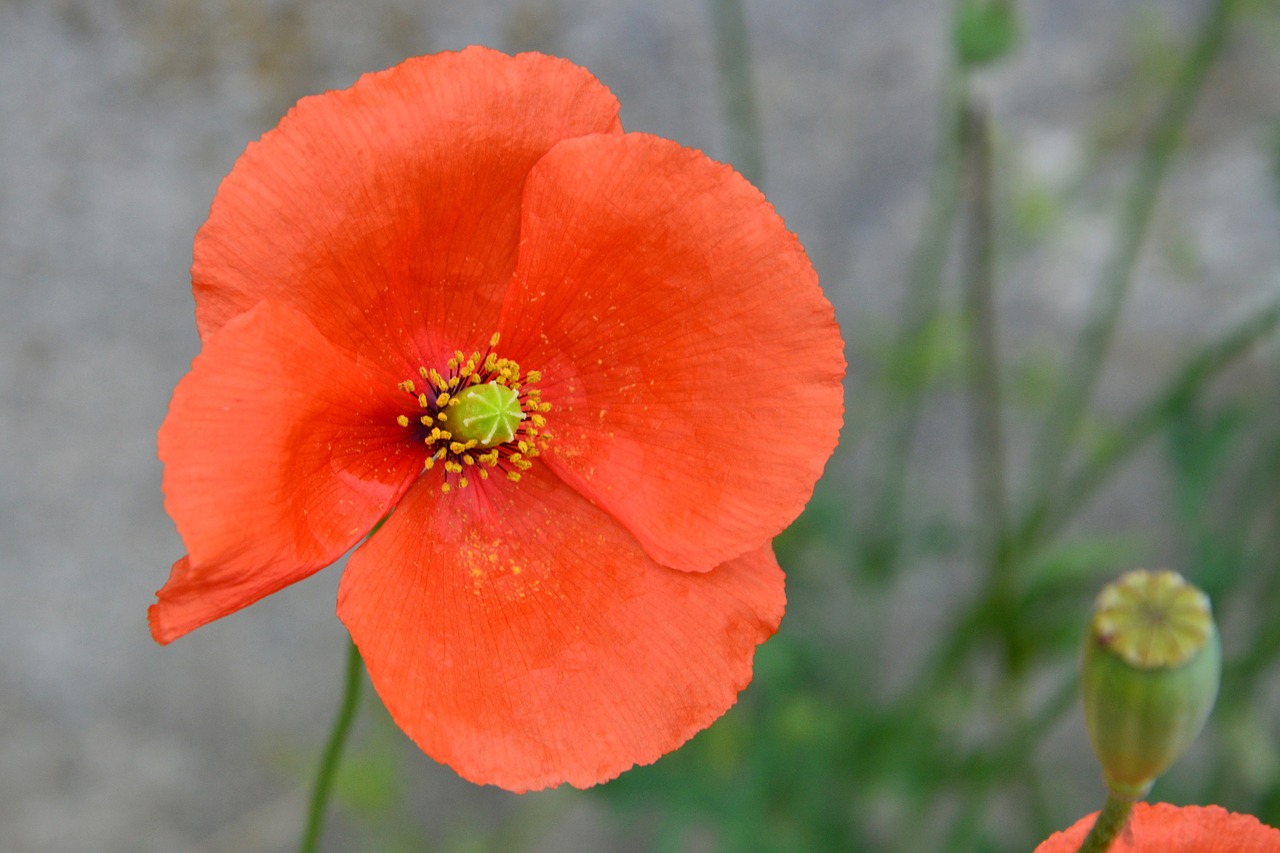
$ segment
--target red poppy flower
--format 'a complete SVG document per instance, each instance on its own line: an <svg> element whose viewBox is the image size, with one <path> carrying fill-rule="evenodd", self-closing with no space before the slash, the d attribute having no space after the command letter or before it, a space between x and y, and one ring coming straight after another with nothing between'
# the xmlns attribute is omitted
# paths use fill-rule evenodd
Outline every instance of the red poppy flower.
<svg viewBox="0 0 1280 853"><path fill-rule="evenodd" d="M725 711L749 681L755 647L776 631L785 605L783 578L768 543L801 511L835 444L842 416L843 341L803 249L759 192L729 168L667 140L622 132L613 95L584 70L560 59L473 49L408 61L343 90L305 99L234 164L196 238L192 281L203 350L177 388L159 437L167 507L188 549L149 612L153 636L165 643L337 561L385 517L385 523L349 557L337 606L392 717L425 751L469 779L523 791L557 784L592 785L674 749Z"/></svg>
<svg viewBox="0 0 1280 853"><path fill-rule="evenodd" d="M1228 812L1219 806L1176 806L1165 803L1150 804L1139 801L1131 814L1129 827L1112 845L1110 853L1274 853L1280 849L1280 831L1260 823L1254 816ZM1097 818L1096 813L1082 819L1069 829L1056 833L1037 847L1034 853L1076 853Z"/></svg>

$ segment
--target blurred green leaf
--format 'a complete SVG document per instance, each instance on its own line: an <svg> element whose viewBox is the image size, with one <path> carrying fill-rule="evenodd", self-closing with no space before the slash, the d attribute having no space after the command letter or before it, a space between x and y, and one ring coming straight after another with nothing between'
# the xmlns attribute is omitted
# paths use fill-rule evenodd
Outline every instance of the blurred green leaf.
<svg viewBox="0 0 1280 853"><path fill-rule="evenodd" d="M958 62L963 67L976 67L994 62L1005 57L1016 47L1020 34L1015 4L1010 0L962 0L957 11L954 39Z"/></svg>
<svg viewBox="0 0 1280 853"><path fill-rule="evenodd" d="M1096 585L1136 566L1145 549L1142 537L1135 535L1081 535L1052 545L1039 552L1027 565L1022 578L1024 603Z"/></svg>

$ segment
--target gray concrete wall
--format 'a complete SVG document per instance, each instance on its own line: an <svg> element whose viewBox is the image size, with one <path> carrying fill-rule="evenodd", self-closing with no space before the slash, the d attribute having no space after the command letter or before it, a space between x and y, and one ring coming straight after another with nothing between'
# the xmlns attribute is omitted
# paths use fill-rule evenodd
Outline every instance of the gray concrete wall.
<svg viewBox="0 0 1280 853"><path fill-rule="evenodd" d="M333 614L337 567L163 649L149 640L144 612L182 546L163 510L153 440L173 387L197 349L188 276L192 238L221 179L247 142L271 127L291 102L413 55L479 43L510 50L535 48L569 57L595 72L620 97L624 123L727 158L706 6L677 0L368 0L0 0L0 851L129 851L290 850L309 772L335 707L346 633ZM945 30L944 4L938 0L748 1L766 153L765 190L807 246L853 343L893 316L925 204ZM1058 345L1073 328L1107 245L1134 137L1155 100L1136 69L1141 31L1183 38L1201 3L1038 0L1025 4L1030 40L1015 60L977 81L999 121L1004 181L1033 182L1070 199L1051 233L1007 257L1001 303L1013 349ZM1193 127L1186 169L1167 188L1103 398L1119 411L1196 338L1224 325L1280 275L1280 224L1266 152L1267 124L1280 114L1276 34L1237 32ZM458 838L466 824L533 807L553 849L628 849L595 802L573 794L529 806L497 792L475 789L415 753L409 774L424 833ZM922 441L961 476L964 438L945 415L927 425ZM1124 509L1150 484L1141 470L1107 500ZM842 455L831 468L844 489L854 465ZM940 502L968 497L959 478L937 495ZM908 586L903 611L932 593Z"/></svg>

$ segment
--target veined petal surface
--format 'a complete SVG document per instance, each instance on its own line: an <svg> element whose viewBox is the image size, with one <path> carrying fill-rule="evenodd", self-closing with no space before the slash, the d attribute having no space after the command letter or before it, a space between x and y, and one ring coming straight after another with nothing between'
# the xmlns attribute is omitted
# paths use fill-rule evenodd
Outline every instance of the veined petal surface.
<svg viewBox="0 0 1280 853"><path fill-rule="evenodd" d="M192 274L199 329L204 337L263 298L280 301L305 314L324 335L371 357L385 355L387 341L400 341L407 360L426 364L487 339L513 268L518 242L522 186L530 167L557 142L585 134L620 131L616 98L587 71L566 61L537 54L510 56L475 46L464 51L410 59L389 70L365 75L352 88L302 99L272 132L250 145L219 188L209 218L196 236Z"/></svg>
<svg viewBox="0 0 1280 853"><path fill-rule="evenodd" d="M620 525L538 465L518 483L493 479L445 496L430 473L411 489L382 528L351 556L340 586L338 610L363 655L374 685L397 724L426 752L468 779L522 792L567 782L582 788L609 779L633 765L653 762L722 715L749 681L755 647L775 632L785 605L783 575L767 547L704 573L679 572L655 564Z"/></svg>
<svg viewBox="0 0 1280 853"><path fill-rule="evenodd" d="M158 438L160 459L164 462L165 504L190 554L177 562L149 615L153 636L163 643L247 605L331 563L357 543L390 508L422 467L421 450L406 443L395 417L403 403L396 396L395 379L330 343L302 314L272 302L262 302L213 333L177 388Z"/></svg>
<svg viewBox="0 0 1280 853"><path fill-rule="evenodd" d="M760 193L732 169L672 142L643 134L599 135L561 142L536 164L526 185L520 257L500 323L505 344L520 362L543 371L544 398L553 404L547 465L621 522L653 558L666 566L702 571L764 545L800 513L837 442L843 411L843 345L832 307L818 288L817 277L801 245Z"/></svg>

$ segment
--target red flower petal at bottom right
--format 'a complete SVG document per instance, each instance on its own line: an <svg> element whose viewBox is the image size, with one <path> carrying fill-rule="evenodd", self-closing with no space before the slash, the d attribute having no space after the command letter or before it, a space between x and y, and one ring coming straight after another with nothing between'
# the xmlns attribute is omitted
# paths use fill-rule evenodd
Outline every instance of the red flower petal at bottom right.
<svg viewBox="0 0 1280 853"><path fill-rule="evenodd" d="M1111 853L1280 853L1280 831L1264 824L1251 815L1229 812L1218 806L1176 806L1166 803L1150 804L1142 802L1136 804L1130 818L1130 827L1112 846ZM1033 853L1076 853L1098 816L1094 813L1081 819L1069 829L1056 833L1038 846Z"/></svg>

